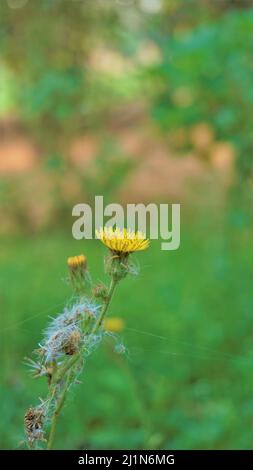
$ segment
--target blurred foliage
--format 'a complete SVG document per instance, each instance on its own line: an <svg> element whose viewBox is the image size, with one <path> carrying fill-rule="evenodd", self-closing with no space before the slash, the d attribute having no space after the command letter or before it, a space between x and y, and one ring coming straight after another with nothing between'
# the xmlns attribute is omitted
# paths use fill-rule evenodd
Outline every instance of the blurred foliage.
<svg viewBox="0 0 253 470"><path fill-rule="evenodd" d="M177 32L166 41L164 37L160 37L158 42L162 56L160 63L149 68L147 75L149 82L150 92L153 97L152 115L164 130L169 131L173 137L173 131L184 128L190 130L196 123L208 123L213 130L218 140L229 141L234 145L238 152L238 167L239 173L243 178L251 176L253 167L252 162L253 143L252 124L252 110L253 99L252 84L253 68L252 55L253 39L252 35L253 27L253 9L245 11L227 11L215 22L199 26L187 33ZM186 143L190 145L190 138Z"/></svg>
<svg viewBox="0 0 253 470"><path fill-rule="evenodd" d="M104 135L103 147L97 156L92 173L85 175L83 183L88 195L93 197L89 202L92 204L94 202L93 195L103 194L105 198L105 202L112 200L116 190L120 188L127 174L137 166L132 160L127 158L127 156L122 153L122 150L115 140Z"/></svg>
<svg viewBox="0 0 253 470"><path fill-rule="evenodd" d="M117 106L143 99L152 109L152 115L162 128L172 134L175 129L188 128L198 122L210 123L218 139L231 141L239 152L238 167L241 176L246 177L251 174L251 156L253 145L251 107L253 98L251 82L252 70L252 37L253 19L252 2L248 0L173 0L169 2L160 0L106 1L57 0L27 1L23 8L11 8L7 0L0 4L0 58L5 92L1 108L5 111L11 93L13 98L12 106L37 137L45 153L62 155L66 150L66 144L75 136L94 126L105 128ZM147 55L155 44L161 58L149 66L140 58L140 46Z"/></svg>
<svg viewBox="0 0 253 470"><path fill-rule="evenodd" d="M15 220L16 226L24 227L28 230L36 230L40 227L47 228L54 219L54 224L69 220L68 216L74 203L84 198L91 199L94 194L103 194L109 199L132 167L117 144L117 139L106 130L110 123L112 110L137 96L140 90L138 79L133 68L125 76L120 56L113 52L108 55L107 62L100 67L107 49L124 49L123 45L129 41L130 33L121 34L121 5L113 0L108 2L79 0L37 0L20 3L23 8L18 8L18 3L3 0L0 4L0 65L2 90L0 104L0 112L2 117L14 114L21 122L25 123L30 136L38 146L43 158L41 168L41 181L39 175L39 170L20 177L12 175L1 179L0 186L2 197L1 212L5 211L7 206L11 207L6 218ZM73 140L96 128L96 139L100 139L101 129L104 140L93 156L93 161L88 168L75 167L67 158ZM40 195L41 207L36 208L31 196L36 186ZM119 73L115 75L114 70L118 63ZM8 231L12 223L6 224Z"/></svg>
<svg viewBox="0 0 253 470"><path fill-rule="evenodd" d="M95 47L105 47L109 42L111 47L121 41L118 32L120 28L118 5L114 2L62 0L27 1L23 8L11 8L7 0L0 3L0 33L1 43L0 47L1 67L8 70L8 81L13 83L16 93L14 107L21 119L25 119L43 146L45 151L62 151L69 138L90 127L95 122L103 121L102 114L109 111L120 95L124 100L124 95L131 91L126 92L126 83L119 87L115 79L112 84L106 77L100 76L89 66L90 54Z"/></svg>

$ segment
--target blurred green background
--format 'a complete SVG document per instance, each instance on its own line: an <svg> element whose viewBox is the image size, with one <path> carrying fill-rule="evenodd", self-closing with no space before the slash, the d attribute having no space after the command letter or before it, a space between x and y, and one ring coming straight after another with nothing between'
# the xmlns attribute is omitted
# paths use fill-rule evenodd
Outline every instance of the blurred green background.
<svg viewBox="0 0 253 470"><path fill-rule="evenodd" d="M253 75L253 2L249 0L2 0L0 6L0 224L1 388L0 449L22 448L24 411L47 391L43 380L33 380L23 362L37 346L49 317L60 313L72 293L67 282L66 257L85 252L94 280L103 278L104 247L97 241L75 241L72 237L72 206L80 202L93 203L95 195L103 195L106 202L181 203L181 247L176 252L162 252L159 241L152 242L150 249L135 256L141 268L140 276L122 281L113 300L109 315L123 318L125 326L119 337L128 350L125 356L114 353L112 341L108 340L88 358L81 384L72 389L57 432L56 447L62 449L225 449L253 448L253 382L251 372L253 361L252 231Z"/></svg>

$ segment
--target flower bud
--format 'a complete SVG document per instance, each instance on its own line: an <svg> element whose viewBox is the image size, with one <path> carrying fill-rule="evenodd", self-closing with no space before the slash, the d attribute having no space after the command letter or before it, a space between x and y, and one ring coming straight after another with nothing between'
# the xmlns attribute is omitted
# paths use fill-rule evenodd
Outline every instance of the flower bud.
<svg viewBox="0 0 253 470"><path fill-rule="evenodd" d="M102 283L101 283L97 285L93 288L93 296L98 300L103 302L107 302L108 300L108 289L106 285Z"/></svg>
<svg viewBox="0 0 253 470"><path fill-rule="evenodd" d="M116 281L120 281L122 279L126 277L129 272L129 258L128 254L122 254L118 255L111 252L105 261L105 268L107 273L110 277Z"/></svg>
<svg viewBox="0 0 253 470"><path fill-rule="evenodd" d="M82 253L81 255L68 258L67 262L71 281L73 286L76 291L80 291L84 289L86 281L87 281L89 277L87 269L87 258Z"/></svg>
<svg viewBox="0 0 253 470"><path fill-rule="evenodd" d="M87 259L82 253L81 255L68 258L67 262L70 273L75 275L75 274L80 272L84 274L87 269Z"/></svg>

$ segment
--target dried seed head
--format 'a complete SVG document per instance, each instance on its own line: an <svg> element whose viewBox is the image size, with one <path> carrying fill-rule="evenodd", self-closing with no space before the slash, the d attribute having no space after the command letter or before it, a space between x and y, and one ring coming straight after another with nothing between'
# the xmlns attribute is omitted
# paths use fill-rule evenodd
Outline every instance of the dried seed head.
<svg viewBox="0 0 253 470"><path fill-rule="evenodd" d="M75 354L79 351L79 349L81 338L81 334L79 330L74 330L70 335L63 347L63 350L66 355L71 355L71 356Z"/></svg>
<svg viewBox="0 0 253 470"><path fill-rule="evenodd" d="M55 318L54 317L46 330L46 336L48 340L54 333L67 327L72 325L77 327L89 318L96 318L99 310L100 306L86 299L82 302L78 302L71 306L72 307L65 308L64 312Z"/></svg>
<svg viewBox="0 0 253 470"><path fill-rule="evenodd" d="M60 357L64 354L66 354L65 348L72 344L71 350L76 351L81 336L79 328L75 324L71 324L67 326L56 330L56 331L49 329L48 337L43 344L45 351L45 364L51 363L51 361L55 360ZM74 352L71 353L74 354Z"/></svg>
<svg viewBox="0 0 253 470"><path fill-rule="evenodd" d="M39 346L41 346L33 351L38 357L43 358L45 354L45 351L44 346L43 348L40 344Z"/></svg>
<svg viewBox="0 0 253 470"><path fill-rule="evenodd" d="M24 420L25 434L26 434L29 445L32 446L34 442L35 441L44 440L43 424L44 422L44 412L42 408L40 407L36 407L38 408L29 408L27 412L25 413Z"/></svg>
<svg viewBox="0 0 253 470"><path fill-rule="evenodd" d="M51 383L52 373L53 372L52 367L45 365L41 362L35 361L29 358L25 358L26 361L25 364L26 365L31 369L33 378L37 378L40 377L45 376L48 378L48 382Z"/></svg>
<svg viewBox="0 0 253 470"><path fill-rule="evenodd" d="M44 338L39 348L43 351L43 365L47 365L53 361L56 360L66 353L65 348L66 344L74 345L67 354L74 354L77 350L79 346L78 342L80 338L80 331L86 331L87 324L92 325L100 312L101 306L85 298L82 302L78 302L73 305L66 308L63 313L52 319L49 325L45 331Z"/></svg>

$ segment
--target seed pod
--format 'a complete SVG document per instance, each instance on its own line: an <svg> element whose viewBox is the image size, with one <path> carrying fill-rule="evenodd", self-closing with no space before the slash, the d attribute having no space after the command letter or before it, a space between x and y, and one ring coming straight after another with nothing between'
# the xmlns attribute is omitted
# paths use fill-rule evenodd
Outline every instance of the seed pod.
<svg viewBox="0 0 253 470"><path fill-rule="evenodd" d="M34 441L39 440L44 440L43 424L44 420L44 412L42 408L40 407L36 407L38 408L29 408L24 417L24 421L25 433L27 437L29 445L32 446Z"/></svg>
<svg viewBox="0 0 253 470"><path fill-rule="evenodd" d="M128 253L124 253L118 254L116 252L110 251L110 255L106 257L105 262L105 269L107 273L110 277L116 281L118 281L126 277L129 271L129 255Z"/></svg>
<svg viewBox="0 0 253 470"><path fill-rule="evenodd" d="M71 356L75 354L79 351L79 347L81 339L81 332L80 334L79 330L74 330L64 344L63 349L64 353Z"/></svg>

